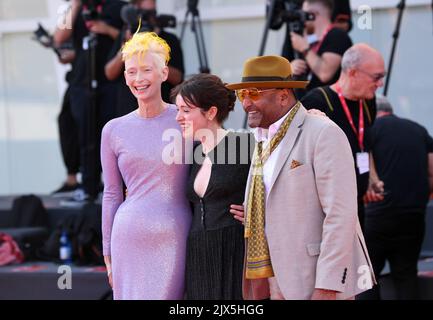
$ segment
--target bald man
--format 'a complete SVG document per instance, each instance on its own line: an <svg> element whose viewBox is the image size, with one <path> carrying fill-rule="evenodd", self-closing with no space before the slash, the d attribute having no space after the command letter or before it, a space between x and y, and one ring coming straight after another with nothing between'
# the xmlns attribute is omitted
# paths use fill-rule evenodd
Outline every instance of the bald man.
<svg viewBox="0 0 433 320"><path fill-rule="evenodd" d="M362 228L364 220L364 208L363 197L369 186L369 173L370 169L369 156L370 147L369 132L376 116L375 94L378 88L383 87L383 80L386 74L383 56L377 50L365 44L356 44L347 50L343 56L341 66L342 70L338 81L332 85L314 89L301 100L304 106L308 109L316 108L322 111L344 131L350 144L355 162L355 169L357 178L358 194L358 215ZM377 181L377 185L371 186L380 192L383 188L381 181Z"/></svg>

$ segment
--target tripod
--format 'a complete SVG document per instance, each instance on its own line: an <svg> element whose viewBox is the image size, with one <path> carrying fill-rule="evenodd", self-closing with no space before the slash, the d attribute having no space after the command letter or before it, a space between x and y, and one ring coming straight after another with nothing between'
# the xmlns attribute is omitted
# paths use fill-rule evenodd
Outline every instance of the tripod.
<svg viewBox="0 0 433 320"><path fill-rule="evenodd" d="M97 94L98 84L96 72L96 58L97 36L95 33L90 33L85 41L86 43L85 47L88 52L88 69L89 81L88 86L90 103L87 112L87 143L85 149L87 168L87 190L90 201L94 201L98 193L99 182L98 157L97 153L99 152L98 147L97 135L98 121L98 113Z"/></svg>
<svg viewBox="0 0 433 320"><path fill-rule="evenodd" d="M258 56L263 56L265 49L269 31L271 28L273 17L275 11L276 5L277 0L271 0L269 3L268 11L266 19L266 22L264 30L260 47ZM292 30L301 34L302 36L302 32L297 31L299 27L296 22L291 21L287 21L288 28L288 32ZM295 59L303 59L303 56L292 48L290 36L286 35L288 36L289 47L292 51ZM247 128L248 115L247 114L244 118L243 128ZM278 25L278 29L284 22L283 20L276 24ZM300 77L296 80L305 80ZM289 8L289 10L293 10L295 8Z"/></svg>
<svg viewBox="0 0 433 320"><path fill-rule="evenodd" d="M276 2L276 0L271 0L269 7L269 10L267 14L265 28L263 34L261 43L258 56L263 56L264 53L267 40L272 21L272 16L275 8ZM247 127L248 117L246 114L244 117L243 128L246 129Z"/></svg>
<svg viewBox="0 0 433 320"><path fill-rule="evenodd" d="M266 22L259 51L259 56L263 56L268 36L269 30L272 29L279 29L285 22L288 27L288 32L293 31L303 36L303 26L297 21L291 21L293 20L286 21L283 16L278 18L278 22L273 22L273 16L276 10L277 6L277 0L270 0L268 8L268 12L266 18ZM279 7L284 4L284 11L288 12L300 10L298 9L290 2L287 4L279 2ZM293 49L292 46L289 34L287 40L294 59L298 59L302 58L302 55ZM276 27L272 26L276 24Z"/></svg>
<svg viewBox="0 0 433 320"><path fill-rule="evenodd" d="M266 44L268 36L269 30L271 26L272 17L275 7L276 0L271 0L269 7L269 11L267 15L265 28L264 31L259 51L259 56L263 56L265 49Z"/></svg>
<svg viewBox="0 0 433 320"><path fill-rule="evenodd" d="M195 39L199 61L200 67L199 69L201 73L210 73L204 39L201 22L198 9L197 10L198 0L188 0L188 6L182 27L181 34L181 41L183 41L184 34L189 15L193 16L192 17L191 22L191 30L195 35Z"/></svg>
<svg viewBox="0 0 433 320"><path fill-rule="evenodd" d="M384 96L387 96L389 85L394 58L397 42L399 36L402 18L405 7L405 0L401 0L397 7L399 9L399 13L395 30L393 34L393 41L390 59L388 67L388 76L387 76L385 85L384 90Z"/></svg>

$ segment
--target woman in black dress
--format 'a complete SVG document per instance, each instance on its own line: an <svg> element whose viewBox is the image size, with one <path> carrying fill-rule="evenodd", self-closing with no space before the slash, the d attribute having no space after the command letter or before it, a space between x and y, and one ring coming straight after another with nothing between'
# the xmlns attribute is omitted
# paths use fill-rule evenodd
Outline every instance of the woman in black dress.
<svg viewBox="0 0 433 320"><path fill-rule="evenodd" d="M174 89L172 96L176 98L176 104L178 108L177 120L181 127L184 139L193 139L198 142L194 150L194 156L187 188L187 195L193 206L193 219L187 242L186 281L187 299L213 300L242 299L242 276L244 253L244 229L242 224L244 195L250 164L253 142L251 134L230 132L223 129L222 124L234 107L236 99L235 94L227 88L217 76L206 74L200 74L194 76Z"/></svg>

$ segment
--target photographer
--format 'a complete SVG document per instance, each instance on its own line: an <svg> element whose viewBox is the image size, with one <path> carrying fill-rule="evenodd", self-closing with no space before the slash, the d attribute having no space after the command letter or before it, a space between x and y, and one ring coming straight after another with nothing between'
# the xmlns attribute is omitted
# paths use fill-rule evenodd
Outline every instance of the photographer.
<svg viewBox="0 0 433 320"><path fill-rule="evenodd" d="M309 86L307 87L307 91L317 87L332 84L337 81L341 71L340 67L343 54L347 49L351 47L352 42L346 32L334 26L331 20L334 7L334 2L331 0L306 0L303 4L303 11L314 14L315 18L313 21L306 21L305 26L306 35L302 36L293 32L290 33L293 48L302 55L304 59L296 59L292 61L293 73L297 76L307 75L311 77ZM309 43L307 35L314 35L317 41L311 44Z"/></svg>
<svg viewBox="0 0 433 320"><path fill-rule="evenodd" d="M350 32L353 26L352 19L352 15L350 3L350 0L339 0L334 2L334 8L332 16L332 22L334 26L341 29L346 32ZM295 59L291 40L290 35L291 30L289 24L287 24L286 29L286 33L282 51L282 56L286 58L290 61ZM300 8L302 7L303 0L276 0L276 7L280 10L284 7L284 3L291 3ZM276 30L280 29L284 21L275 21L275 17L273 14L272 20L271 29ZM267 7L268 11L270 6L270 1L268 0Z"/></svg>
<svg viewBox="0 0 433 320"><path fill-rule="evenodd" d="M57 190L53 191L53 194L59 194L68 193L76 190L79 186L77 175L79 171L80 159L80 154L78 134L78 128L71 111L70 98L70 80L74 77L75 63L75 51L69 48L58 48L59 56L59 62L63 64L71 64L71 69L66 75L65 79L68 85L63 97L61 111L58 117L58 124L60 143L63 160L67 171L66 181Z"/></svg>
<svg viewBox="0 0 433 320"><path fill-rule="evenodd" d="M105 76L109 79L117 82L117 101L116 116L122 116L132 111L137 108L137 101L127 86L123 75L124 67L120 51L125 41L130 39L133 33L137 32L139 21L136 17L141 16L141 26L140 31L149 31L157 33L162 39L166 40L171 49L171 59L168 64L169 70L168 80L162 83L161 91L163 100L168 102L170 98L170 92L172 88L183 81L184 66L183 59L183 55L179 39L174 34L167 32L161 27L156 14L156 0L133 0L130 5L122 9L122 18L125 23L124 30L117 38L109 56L109 60L105 67Z"/></svg>
<svg viewBox="0 0 433 320"><path fill-rule="evenodd" d="M100 181L100 169L99 150L101 127L115 116L115 106L116 102L115 85L105 77L104 67L114 41L119 35L122 24L120 16L120 11L125 2L118 0L71 0L71 9L66 14L72 18L72 28L57 29L54 36L55 46L59 46L71 38L76 56L73 76L70 81L70 98L71 112L77 124L80 149L80 161L84 193L79 199L95 198L98 194ZM96 119L91 120L90 113L95 104ZM96 126L95 132L88 129ZM93 64L91 57L94 52Z"/></svg>
<svg viewBox="0 0 433 320"><path fill-rule="evenodd" d="M32 39L36 41L44 47L53 50L57 57L60 63L66 65L70 64L71 68L66 74L65 80L68 86L63 96L60 113L58 117L58 124L60 144L63 160L67 173L66 179L59 188L52 192L53 195L64 196L68 193L74 192L79 186L77 175L79 171L80 158L79 149L77 126L71 112L70 101L70 82L73 77L75 62L75 51L73 48L71 39L65 41L59 46L55 46L54 39L55 35L50 35L48 31L39 23L37 28L33 33Z"/></svg>

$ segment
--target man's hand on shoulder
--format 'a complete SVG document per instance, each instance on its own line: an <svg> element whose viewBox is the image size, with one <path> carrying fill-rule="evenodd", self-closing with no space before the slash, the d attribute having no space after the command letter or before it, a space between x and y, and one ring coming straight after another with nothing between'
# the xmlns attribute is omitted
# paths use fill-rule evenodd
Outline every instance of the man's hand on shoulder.
<svg viewBox="0 0 433 320"><path fill-rule="evenodd" d="M314 109L307 110L308 114L317 116L326 117L327 117L326 113L325 113L320 110L316 109L312 108Z"/></svg>

